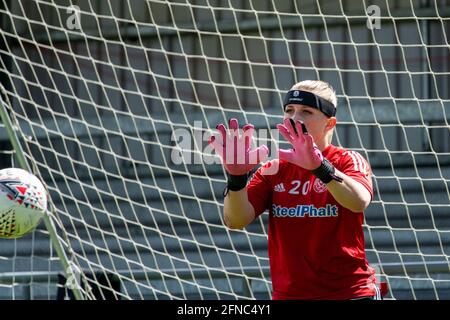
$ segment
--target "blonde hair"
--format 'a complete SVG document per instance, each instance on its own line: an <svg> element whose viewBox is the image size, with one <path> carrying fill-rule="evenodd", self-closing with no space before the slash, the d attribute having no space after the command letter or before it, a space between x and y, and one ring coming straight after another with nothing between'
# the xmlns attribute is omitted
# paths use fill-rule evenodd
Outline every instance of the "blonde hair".
<svg viewBox="0 0 450 320"><path fill-rule="evenodd" d="M337 98L336 93L333 87L328 83L323 81L317 80L304 80L293 85L291 90L298 90L307 91L313 93L322 98L327 100L332 103L337 108Z"/></svg>

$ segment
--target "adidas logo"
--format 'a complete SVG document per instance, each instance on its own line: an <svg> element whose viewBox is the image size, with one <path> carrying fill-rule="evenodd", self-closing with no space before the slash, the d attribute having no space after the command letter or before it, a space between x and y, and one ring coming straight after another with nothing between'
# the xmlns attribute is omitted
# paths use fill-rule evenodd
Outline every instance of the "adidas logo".
<svg viewBox="0 0 450 320"><path fill-rule="evenodd" d="M283 183L279 183L281 184L277 184L274 188L274 191L279 192L284 192L285 190Z"/></svg>

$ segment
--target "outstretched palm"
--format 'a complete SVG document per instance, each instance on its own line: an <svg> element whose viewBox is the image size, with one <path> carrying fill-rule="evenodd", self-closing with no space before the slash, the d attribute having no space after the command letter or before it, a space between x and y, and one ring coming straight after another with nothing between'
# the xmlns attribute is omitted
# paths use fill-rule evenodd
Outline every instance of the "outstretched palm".
<svg viewBox="0 0 450 320"><path fill-rule="evenodd" d="M233 118L229 120L229 129L227 130L224 124L219 124L217 128L220 134L211 136L209 142L221 159L224 166L227 172L232 175L243 175L249 172L259 163L267 158L269 153L268 148L264 145L257 148L251 149L252 136L254 131L254 126L250 124L246 124L242 129L241 134L239 128L237 119Z"/></svg>
<svg viewBox="0 0 450 320"><path fill-rule="evenodd" d="M313 170L319 167L323 159L324 158L314 142L313 138L306 130L303 124L299 121L294 122L293 120L288 118L283 121L283 124L278 124L277 127L281 135L289 142L290 142L293 148L288 150L280 149L279 152L279 159L292 163L308 170Z"/></svg>

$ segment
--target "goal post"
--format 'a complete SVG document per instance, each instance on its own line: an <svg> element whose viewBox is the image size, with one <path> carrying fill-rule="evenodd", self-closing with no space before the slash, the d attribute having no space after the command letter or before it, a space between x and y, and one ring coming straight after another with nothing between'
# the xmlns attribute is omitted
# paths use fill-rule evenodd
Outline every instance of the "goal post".
<svg viewBox="0 0 450 320"><path fill-rule="evenodd" d="M43 217L45 225L50 237L52 244L63 267L64 268L67 279L71 279L75 280L71 289L76 299L79 300L83 299L83 295L80 293L81 283L76 283L77 279L74 274L73 269L69 261L58 237L58 235L50 216L52 214L47 210ZM8 114L10 108L0 95L0 118L5 128L7 135L12 146L20 167L25 170L32 172L32 171L24 155L23 151ZM7 97L5 90L0 83L0 92Z"/></svg>
<svg viewBox="0 0 450 320"><path fill-rule="evenodd" d="M278 141L276 126L282 119L282 98L293 83L311 78L330 82L338 94L337 128L332 143L361 153L373 168L374 199L365 213L364 227L367 257L379 278L389 284L388 299L450 299L450 223L447 217L450 207L450 106L449 1L321 1L317 0L287 1L182 0L176 1L54 0L0 1L0 6L0 81L3 87L9 118L21 146L10 146L5 120L1 126L0 153L6 157L18 156L22 148L24 157L48 188L57 243L49 243L50 232L44 224L31 234L16 240L0 239L0 298L19 298L24 287L28 298L56 298L58 288L72 287L73 277L82 279L81 298L90 299L111 296L117 299L263 299L272 296L267 249L267 212L243 230L227 230L222 215L225 172L206 142L217 125L232 117L255 125L255 141L275 151ZM70 271L68 283L58 283L58 274ZM99 288L99 296L88 289ZM111 281L119 281L119 290Z"/></svg>

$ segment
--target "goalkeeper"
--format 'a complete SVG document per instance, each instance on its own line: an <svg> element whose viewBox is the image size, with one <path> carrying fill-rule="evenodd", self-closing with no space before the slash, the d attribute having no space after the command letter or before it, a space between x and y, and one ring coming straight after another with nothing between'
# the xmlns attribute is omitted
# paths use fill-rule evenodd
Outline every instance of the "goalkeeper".
<svg viewBox="0 0 450 320"><path fill-rule="evenodd" d="M268 149L265 145L251 150L251 139L254 128L250 123L244 126L240 135L237 119L230 119L228 131L222 123L217 126L219 134L211 137L210 141L215 151L219 155L228 174L228 182L224 204L224 219L227 226L234 229L244 228L265 211L269 210L268 248L273 289L272 299L381 299L374 270L369 265L364 254L363 213L372 200L373 195L370 164L358 153L331 145L336 119L337 98L334 90L327 82L306 80L294 85L286 96L284 104L284 122L276 126L280 133L293 147L288 150L279 150L279 158L263 164L248 182L248 173L259 163L267 159ZM268 174L273 165L279 165L277 173L273 175Z"/></svg>

